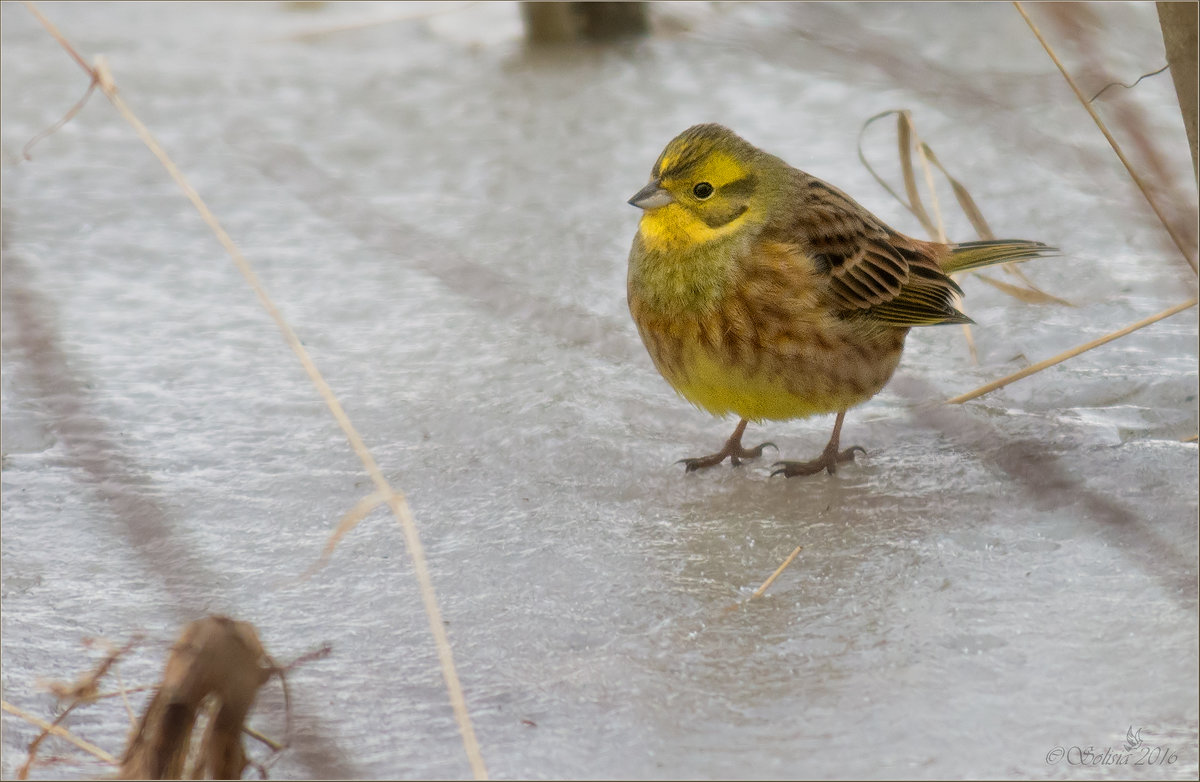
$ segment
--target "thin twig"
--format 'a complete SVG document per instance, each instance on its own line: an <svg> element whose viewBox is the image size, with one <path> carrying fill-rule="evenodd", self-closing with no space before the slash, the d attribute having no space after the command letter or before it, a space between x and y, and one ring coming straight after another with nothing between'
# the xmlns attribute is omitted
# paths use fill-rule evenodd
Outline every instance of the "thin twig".
<svg viewBox="0 0 1200 782"><path fill-rule="evenodd" d="M165 168L213 231L284 336L327 405L377 488L388 497L388 504L401 527L412 561L445 682L470 766L476 779L487 779L487 771L467 708L422 545L413 516L403 493L390 485L336 396L319 371L292 328L275 305L245 257L201 198L147 128L122 100L102 58L98 58L96 68L92 69L70 44L30 1L25 4L85 71L98 83L105 95Z"/></svg>
<svg viewBox="0 0 1200 782"><path fill-rule="evenodd" d="M119 760L99 747L76 736L69 731L26 712L5 701L0 700L0 707L5 711L29 722L47 732L63 738L109 765L117 765Z"/></svg>
<svg viewBox="0 0 1200 782"><path fill-rule="evenodd" d="M938 198L930 160L933 156L931 151L918 135L910 114L906 112L902 116L902 120L909 126L923 172L925 183L930 195L931 205L935 222L936 233L933 237L934 241L944 244L948 241ZM961 326L972 364L978 365L978 353L970 323L963 323ZM966 315L965 306L959 296L958 308ZM915 183L911 191L915 192ZM948 178L949 174L942 169ZM910 150L905 153L911 154Z"/></svg>
<svg viewBox="0 0 1200 782"><path fill-rule="evenodd" d="M77 707L95 700L100 681L115 665L117 660L142 641L140 636L134 636L125 646L118 648L104 641L99 642L108 647L108 654L95 668L71 683L51 682L47 688L61 700L70 700L69 704L61 710L50 725L54 728L58 727ZM16 772L17 779L27 779L29 772L35 761L41 744L52 731L48 729L42 732L29 744L26 760ZM97 642L90 638L84 645L91 646Z"/></svg>
<svg viewBox="0 0 1200 782"><path fill-rule="evenodd" d="M47 736L60 727L61 724L77 706L85 702L77 699L59 712L53 721L46 726L38 736L31 741L27 749L27 756L25 761L16 773L17 779L22 780L28 779L29 772L35 761L41 745Z"/></svg>
<svg viewBox="0 0 1200 782"><path fill-rule="evenodd" d="M797 546L782 563L764 582L750 597L751 600L761 597L770 586L797 556L803 548L802 546Z"/></svg>
<svg viewBox="0 0 1200 782"><path fill-rule="evenodd" d="M860 161L871 175L893 198L912 212L916 214L912 206L892 188L890 184L880 176L866 158L863 146L863 137L868 128L875 122L893 114L899 114L901 110L894 109L881 112L867 119L861 127L857 142L857 152Z"/></svg>
<svg viewBox="0 0 1200 782"><path fill-rule="evenodd" d="M248 726L243 726L242 732L247 735L265 745L275 752L282 752L286 747L285 745Z"/></svg>
<svg viewBox="0 0 1200 782"><path fill-rule="evenodd" d="M1010 263L1001 267L1013 272L1021 279L1026 282L1026 287L1018 286L995 279L979 271L974 272L973 277L1023 302L1042 304L1051 303L1069 307L1075 307L1072 303L1066 300L1047 293L1031 283L1019 270Z"/></svg>
<svg viewBox="0 0 1200 782"><path fill-rule="evenodd" d="M326 564L342 538L356 527L359 522L387 499L387 495L381 491L376 491L356 503L342 518L330 536L318 560L299 577L298 582L306 581L310 578Z"/></svg>
<svg viewBox="0 0 1200 782"><path fill-rule="evenodd" d="M861 127L857 143L857 152L860 161L871 175L890 195L914 214L931 235L935 231L922 205L918 204L916 208L902 197L883 179L866 158L863 146L863 138L868 127L878 120L894 114L898 115L898 134L907 137L917 135L907 110L889 110L873 116L866 120ZM995 235L966 187L952 175L927 143L920 142L920 149L928 163L937 168L947 180L961 209L972 225L980 240L996 239ZM1028 303L1056 303L1072 307L1070 302L1046 293L1036 286L1021 270L1016 263L1004 263L1000 268L1006 273L1016 277L1024 283L1025 288L995 281L976 271L972 274L994 285L1008 294ZM901 144L900 152L906 189L910 193L917 193L911 163L904 164L911 155L911 144Z"/></svg>
<svg viewBox="0 0 1200 782"><path fill-rule="evenodd" d="M110 692L102 693L97 694L90 699L96 701L115 698L119 697L124 699L126 695L136 693L148 691L154 689L155 685L145 685L137 687L124 688Z"/></svg>
<svg viewBox="0 0 1200 782"><path fill-rule="evenodd" d="M857 150L860 161L876 181L891 195L911 212L935 241L946 242L944 224L934 183L932 168L936 168L946 178L961 209L981 240L991 240L995 236L978 206L964 185L951 174L938 158L930 146L920 139L908 110L899 109L882 112L867 119L859 130ZM902 197L883 179L866 158L863 146L863 138L868 127L878 120L893 115L897 115L897 132L902 176L908 200ZM1016 276L1025 283L1025 288L997 281L978 273L976 275L1008 294L1028 303L1070 303L1039 290L1014 264L1008 263L1001 267L1008 273ZM911 159L914 146L920 159L926 185L930 192L936 221L929 216L921 202L914 169ZM972 363L978 364L978 352L970 324L963 324L962 329ZM956 306L966 315L967 310L960 296L956 296Z"/></svg>
<svg viewBox="0 0 1200 782"><path fill-rule="evenodd" d="M927 147L917 134L910 117L906 116L912 131L914 143L921 166L926 186L929 192L936 230L933 240L943 244L948 242L945 228L944 220L940 207L940 202L936 192L936 188L932 169L926 151Z"/></svg>
<svg viewBox="0 0 1200 782"><path fill-rule="evenodd" d="M978 352L971 327L969 323L962 323L961 325L963 332L964 338L967 344L969 354L972 364L977 366L979 363ZM958 304L958 308L965 316L967 313L965 305L960 298Z"/></svg>
<svg viewBox="0 0 1200 782"><path fill-rule="evenodd" d="M89 85L83 96L69 109L65 115L52 125L39 133L26 143L22 150L22 157L26 160L32 160L30 151L38 142L54 133L75 117L84 106L98 84L93 80Z"/></svg>
<svg viewBox="0 0 1200 782"><path fill-rule="evenodd" d="M1087 99L1036 25L1026 12L1019 0L1014 0L1014 5L1058 68L1081 103L1088 112L1155 213L1193 271L1198 273L1198 266L1192 250L1175 230L1159 207L1145 184L1125 156L1116 140L1109 131L1092 104Z"/></svg>
<svg viewBox="0 0 1200 782"><path fill-rule="evenodd" d="M284 701L285 718L284 741L280 744L271 744L276 754L262 766L264 769L273 764L278 757L282 750L290 746L293 732L292 717L292 707L289 687L287 681L287 673L291 666L279 666L271 655L266 653L265 657L271 672L279 677ZM266 737L260 734L255 736L261 740L270 743Z"/></svg>
<svg viewBox="0 0 1200 782"><path fill-rule="evenodd" d="M1197 299L1193 298L1189 301L1172 307L1162 312L1144 319L1124 328L1040 362L1008 376L984 385L970 392L947 400L947 404L959 404L978 397L1045 369L1094 348L1129 334L1144 327L1197 305Z"/></svg>
<svg viewBox="0 0 1200 782"><path fill-rule="evenodd" d="M83 70L89 73L93 79L92 83L95 84L96 74L74 47L66 40L52 23L42 14L35 4L26 0L24 5L39 21Z"/></svg>
<svg viewBox="0 0 1200 782"><path fill-rule="evenodd" d="M1148 73L1143 74L1131 84L1127 84L1118 81L1110 82L1098 91L1089 101L1089 103L1093 102L1099 98L1102 94L1110 88L1116 86L1120 86L1126 89L1131 89L1145 79L1162 73L1170 67L1167 63L1159 69Z"/></svg>
<svg viewBox="0 0 1200 782"><path fill-rule="evenodd" d="M901 110L898 117L898 141L902 172L905 187L912 209L928 233L932 236L936 236L938 232L936 227L924 208L917 186L911 158L913 142L912 138L915 134L915 126L911 120L911 114L906 110Z"/></svg>
<svg viewBox="0 0 1200 782"><path fill-rule="evenodd" d="M137 721L136 715L129 700L123 680L118 670L114 668L113 672L117 682L118 691L125 709L129 718L131 727L136 727Z"/></svg>

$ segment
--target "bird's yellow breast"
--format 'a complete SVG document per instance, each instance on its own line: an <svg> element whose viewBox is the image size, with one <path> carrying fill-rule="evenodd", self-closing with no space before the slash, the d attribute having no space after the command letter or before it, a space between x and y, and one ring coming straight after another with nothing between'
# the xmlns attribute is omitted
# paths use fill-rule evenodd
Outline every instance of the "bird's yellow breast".
<svg viewBox="0 0 1200 782"><path fill-rule="evenodd" d="M755 421L770 420L785 420L838 411L863 401L860 395L852 393L796 393L790 390L784 376L767 371L748 371L744 366L734 366L702 350L685 351L682 371L677 379L666 378L682 397L698 407L718 416L724 416L730 413Z"/></svg>
<svg viewBox="0 0 1200 782"><path fill-rule="evenodd" d="M840 411L867 400L886 384L900 357L905 330L866 328L836 316L825 306L812 282L812 264L795 246L766 243L733 260L739 273L718 288L718 294L699 303L680 298L655 298L650 290L661 285L653 275L631 278L629 304L635 323L658 370L680 395L698 407L720 417L732 413L753 420L783 420Z"/></svg>

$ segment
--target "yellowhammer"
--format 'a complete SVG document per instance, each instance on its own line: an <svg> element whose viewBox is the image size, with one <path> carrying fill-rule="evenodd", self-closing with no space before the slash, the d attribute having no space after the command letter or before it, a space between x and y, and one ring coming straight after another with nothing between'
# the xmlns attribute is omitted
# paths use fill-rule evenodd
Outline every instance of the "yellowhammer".
<svg viewBox="0 0 1200 782"><path fill-rule="evenodd" d="M953 305L960 288L947 274L991 264L1040 257L1055 249L1034 241L1004 240L943 244L914 239L896 232L838 189L757 148L721 125L703 124L687 129L668 144L652 169L650 182L628 202L644 210L629 258L628 303L637 328L658 370L683 398L719 417L735 412L741 420L721 451L683 461L689 471L760 455L769 442L747 450L740 442L748 421L781 420L837 412L831 440L818 458L805 462L779 461L773 474L810 475L852 460L858 446L839 451L839 437L846 410L873 397L891 378L911 326L972 322Z"/></svg>

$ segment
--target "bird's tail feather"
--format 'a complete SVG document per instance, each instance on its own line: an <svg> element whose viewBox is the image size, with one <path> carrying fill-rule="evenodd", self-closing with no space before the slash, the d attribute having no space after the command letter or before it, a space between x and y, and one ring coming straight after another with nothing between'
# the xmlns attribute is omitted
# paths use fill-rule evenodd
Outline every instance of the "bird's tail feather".
<svg viewBox="0 0 1200 782"><path fill-rule="evenodd" d="M949 255L942 260L941 265L944 271L948 274L1000 263L1028 260L1057 253L1057 249L1039 242L1020 240L985 240L968 242L952 245Z"/></svg>

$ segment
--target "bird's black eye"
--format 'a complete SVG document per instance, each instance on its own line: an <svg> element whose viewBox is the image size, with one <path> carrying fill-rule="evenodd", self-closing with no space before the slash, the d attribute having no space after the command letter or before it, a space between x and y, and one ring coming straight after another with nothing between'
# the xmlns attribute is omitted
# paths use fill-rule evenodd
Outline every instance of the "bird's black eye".
<svg viewBox="0 0 1200 782"><path fill-rule="evenodd" d="M697 198L702 200L710 197L714 193L714 188L709 182L698 182L693 188L693 193Z"/></svg>

